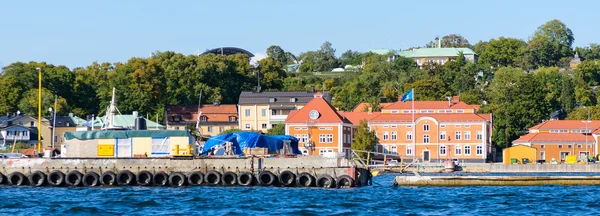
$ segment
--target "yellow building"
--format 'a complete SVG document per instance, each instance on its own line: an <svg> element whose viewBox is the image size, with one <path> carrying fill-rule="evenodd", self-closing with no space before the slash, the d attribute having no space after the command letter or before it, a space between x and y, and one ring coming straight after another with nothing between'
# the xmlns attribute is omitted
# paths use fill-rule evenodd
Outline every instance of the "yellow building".
<svg viewBox="0 0 600 216"><path fill-rule="evenodd" d="M66 157L76 158L89 157L116 157L120 158L143 157L167 157L181 155L189 155L191 151L192 138L188 131L180 130L119 130L117 131L88 131L66 132L65 135L66 142L64 148L60 150L65 152Z"/></svg>
<svg viewBox="0 0 600 216"><path fill-rule="evenodd" d="M52 146L53 141L56 148L62 145L65 141L64 136L64 132L77 131L77 128L81 128L86 121L83 119L73 115L71 112L68 116L57 116L55 120L53 117L44 117L41 122L42 124L41 130L42 134L42 138L44 142L44 146L48 147Z"/></svg>
<svg viewBox="0 0 600 216"><path fill-rule="evenodd" d="M239 127L242 130L246 130L261 131L265 132L277 124L284 124L289 113L293 110L299 110L313 98L316 91L314 89L309 92L302 91L288 92L255 92L245 91L240 94L238 105ZM331 97L328 91L323 91L323 97L326 101L331 102Z"/></svg>
<svg viewBox="0 0 600 216"><path fill-rule="evenodd" d="M537 159L537 150L536 148L524 145L516 145L511 147L503 149L503 164L511 164L515 162L521 164L523 164L523 159L525 158L529 160L529 163L536 163Z"/></svg>
<svg viewBox="0 0 600 216"><path fill-rule="evenodd" d="M186 127L190 128L195 128L197 123L199 123L198 135L205 137L209 137L218 135L224 131L238 128L238 119L237 106L233 104L206 104L199 107L196 105L168 105L165 109L165 117L167 125L167 130L186 130Z"/></svg>

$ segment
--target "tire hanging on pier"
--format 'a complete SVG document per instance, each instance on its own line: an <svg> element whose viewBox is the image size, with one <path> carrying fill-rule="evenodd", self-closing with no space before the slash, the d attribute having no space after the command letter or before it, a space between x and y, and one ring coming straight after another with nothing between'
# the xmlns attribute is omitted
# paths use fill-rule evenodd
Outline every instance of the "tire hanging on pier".
<svg viewBox="0 0 600 216"><path fill-rule="evenodd" d="M0 184L4 184L5 179L6 179L4 175L1 173L0 174Z"/></svg>
<svg viewBox="0 0 600 216"><path fill-rule="evenodd" d="M131 171L127 170L121 170L117 175L117 181L118 185L125 186L134 184L136 180L135 176Z"/></svg>
<svg viewBox="0 0 600 216"><path fill-rule="evenodd" d="M260 184L266 186L270 186L274 184L276 180L277 177L271 172L269 171L261 171L258 176L258 180Z"/></svg>
<svg viewBox="0 0 600 216"><path fill-rule="evenodd" d="M300 173L297 178L297 185L301 187L313 187L315 184L315 178L310 173L304 172L302 173Z"/></svg>
<svg viewBox="0 0 600 216"><path fill-rule="evenodd" d="M213 170L206 172L204 182L210 185L218 185L222 182L221 181L222 176L220 172Z"/></svg>
<svg viewBox="0 0 600 216"><path fill-rule="evenodd" d="M100 185L100 177L97 173L92 171L93 172L87 172L84 176L83 174L82 182L83 186L88 187L95 187Z"/></svg>
<svg viewBox="0 0 600 216"><path fill-rule="evenodd" d="M10 174L9 173L8 180L9 184L19 186L25 185L27 180L27 179L22 173L18 172L14 172Z"/></svg>
<svg viewBox="0 0 600 216"><path fill-rule="evenodd" d="M330 188L334 188L335 186L335 181L330 175L326 174L321 174L317 179L316 183L317 187Z"/></svg>
<svg viewBox="0 0 600 216"><path fill-rule="evenodd" d="M343 176L339 176L336 183L336 187L341 188L348 188L353 187L355 186L354 181L350 176L346 175L341 175Z"/></svg>
<svg viewBox="0 0 600 216"><path fill-rule="evenodd" d="M162 171L158 171L160 172L155 173L152 180L154 185L157 186L164 186L168 185L169 181L169 175Z"/></svg>
<svg viewBox="0 0 600 216"><path fill-rule="evenodd" d="M228 186L232 186L237 185L237 174L236 174L233 172L227 171L229 172L225 172L222 177L222 181L223 185Z"/></svg>
<svg viewBox="0 0 600 216"><path fill-rule="evenodd" d="M238 184L244 186L249 186L253 185L254 180L254 176L249 172L241 172L238 174L237 181L238 179Z"/></svg>
<svg viewBox="0 0 600 216"><path fill-rule="evenodd" d="M193 171L188 177L188 184L191 186L197 186L202 185L202 184L204 181L204 176L201 172L197 171Z"/></svg>
<svg viewBox="0 0 600 216"><path fill-rule="evenodd" d="M37 187L42 186L44 185L46 181L46 174L40 171L37 171L29 175L28 179L31 186L35 186Z"/></svg>
<svg viewBox="0 0 600 216"><path fill-rule="evenodd" d="M100 181L102 185L109 186L113 186L117 185L117 178L115 173L111 171L107 171L101 174Z"/></svg>
<svg viewBox="0 0 600 216"><path fill-rule="evenodd" d="M296 183L296 175L292 172L288 170L281 172L279 176L279 182L282 186L286 187L290 187L295 185Z"/></svg>
<svg viewBox="0 0 600 216"><path fill-rule="evenodd" d="M62 172L57 170L53 170L55 171L50 172L47 177L47 182L52 186L60 186L64 183L65 179L65 174Z"/></svg>
<svg viewBox="0 0 600 216"><path fill-rule="evenodd" d="M137 173L136 181L138 185L143 186L147 186L152 185L153 181L152 183L153 174L148 171L144 170L141 171Z"/></svg>
<svg viewBox="0 0 600 216"><path fill-rule="evenodd" d="M78 186L82 183L83 175L82 173L76 170L74 170L67 173L67 175L65 177L65 183L70 186L74 186L74 187Z"/></svg>
<svg viewBox="0 0 600 216"><path fill-rule="evenodd" d="M169 177L169 185L172 187L181 187L185 185L186 179L185 175L184 174L179 172L174 172L176 173L171 173Z"/></svg>

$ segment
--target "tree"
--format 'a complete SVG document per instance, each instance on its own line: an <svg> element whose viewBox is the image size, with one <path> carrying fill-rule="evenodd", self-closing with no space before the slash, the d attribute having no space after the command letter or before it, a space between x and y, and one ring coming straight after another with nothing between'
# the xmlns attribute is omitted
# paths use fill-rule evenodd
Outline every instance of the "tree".
<svg viewBox="0 0 600 216"><path fill-rule="evenodd" d="M596 106L591 106L589 107L577 108L575 109L567 115L566 119L569 120L587 120L589 116L589 120L600 120L600 107Z"/></svg>
<svg viewBox="0 0 600 216"><path fill-rule="evenodd" d="M267 134L272 136L277 135L284 135L285 133L285 124L276 124L276 125L267 131Z"/></svg>
<svg viewBox="0 0 600 216"><path fill-rule="evenodd" d="M330 42L326 41L321 46L319 51L318 52L316 64L316 70L322 72L326 72L330 71L337 66L337 60L335 56L335 51L336 50L331 47L332 44Z"/></svg>
<svg viewBox="0 0 600 216"><path fill-rule="evenodd" d="M480 61L481 63L481 54L485 52L486 46L490 43L487 41L481 41L480 39L480 41L476 43L476 44L472 46L472 50L480 56L479 62Z"/></svg>
<svg viewBox="0 0 600 216"><path fill-rule="evenodd" d="M263 89L273 89L277 90L282 89L284 85L283 81L287 76L286 72L282 68L279 62L269 56L268 58L263 59L258 62L257 73L258 71L261 80L260 84Z"/></svg>
<svg viewBox="0 0 600 216"><path fill-rule="evenodd" d="M281 66L287 65L288 61L288 57L286 53L281 47L275 45L271 45L273 46L268 47L266 51L267 52L267 56L273 59L278 62Z"/></svg>
<svg viewBox="0 0 600 216"><path fill-rule="evenodd" d="M443 81L437 78L427 79L418 80L405 86L404 91L407 91L414 88L415 94L415 100L441 100L445 99L445 96L449 96L447 90L444 85Z"/></svg>
<svg viewBox="0 0 600 216"><path fill-rule="evenodd" d="M448 34L450 35L443 36L441 40L441 47L444 48L452 48L450 47L459 48L469 48L472 46L468 43L470 42L462 36L458 34ZM438 43L437 39L433 41L432 41L425 46L428 48L437 48Z"/></svg>
<svg viewBox="0 0 600 216"><path fill-rule="evenodd" d="M584 60L586 61L581 62L574 71L574 76L577 78L582 80L590 86L596 86L600 84L600 64L595 60Z"/></svg>
<svg viewBox="0 0 600 216"><path fill-rule="evenodd" d="M562 58L569 57L573 55L571 47L574 40L573 32L561 21L554 19L538 27L531 38L529 39L526 54L529 60L534 67L542 67L557 66Z"/></svg>
<svg viewBox="0 0 600 216"><path fill-rule="evenodd" d="M600 58L600 44L592 43L588 45L590 46L584 47L576 47L575 50L579 55L581 57L586 60L599 60Z"/></svg>
<svg viewBox="0 0 600 216"><path fill-rule="evenodd" d="M31 89L26 92L24 96L19 103L18 106L21 112L33 116L37 116L38 110L38 89ZM54 96L50 91L46 89L42 89L42 109L41 111L44 116L48 115L48 108L54 108L55 101ZM63 116L68 114L68 107L67 102L63 97L58 97L57 102L56 111L57 115L61 115Z"/></svg>
<svg viewBox="0 0 600 216"><path fill-rule="evenodd" d="M485 47L483 52L479 53L480 54L479 63L487 63L496 67L504 67L508 66L513 67L518 67L527 46L527 44L522 40L514 38L507 38L501 37L498 39L492 39Z"/></svg>
<svg viewBox="0 0 600 216"><path fill-rule="evenodd" d="M339 60L340 62L340 66L344 67L345 66L350 65L354 66L362 64L362 55L360 52L349 50L348 50L342 54Z"/></svg>
<svg viewBox="0 0 600 216"><path fill-rule="evenodd" d="M373 152L375 151L375 146L378 141L374 131L370 131L366 120L362 120L359 125L355 134L351 147L353 150L357 150ZM362 156L360 157L364 157L367 155L365 154L358 154Z"/></svg>
<svg viewBox="0 0 600 216"><path fill-rule="evenodd" d="M312 51L307 51L309 52L302 53L299 55L299 59L301 63L299 70L301 72L314 72L318 70L317 65L318 64L317 60L318 56L318 52Z"/></svg>

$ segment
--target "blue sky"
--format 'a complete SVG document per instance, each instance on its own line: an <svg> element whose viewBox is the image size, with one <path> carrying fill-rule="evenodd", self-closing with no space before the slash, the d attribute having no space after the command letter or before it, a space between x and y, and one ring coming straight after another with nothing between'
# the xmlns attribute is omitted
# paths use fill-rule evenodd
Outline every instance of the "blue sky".
<svg viewBox="0 0 600 216"><path fill-rule="evenodd" d="M342 0L320 1L277 1L273 0L257 1L186 1L182 0L164 1L124 1L120 0L88 1L77 0L41 1L20 0L3 2L0 8L0 65L6 65L16 61L44 61L57 65L65 65L71 68L88 65L95 61L102 62L122 62L132 57L147 57L154 51L170 50L186 54L223 46L238 46L261 56L269 45L277 45L295 54L309 50L316 50L325 41L330 41L339 54L348 49L363 51L384 48L402 49L415 46L422 46L435 37L453 33L461 34L473 44L480 40L487 40L501 36L528 39L538 26L552 19L560 19L575 33L575 46L584 46L590 43L600 43L598 26L600 1L578 1L574 2L546 0L460 1L364 1Z"/></svg>

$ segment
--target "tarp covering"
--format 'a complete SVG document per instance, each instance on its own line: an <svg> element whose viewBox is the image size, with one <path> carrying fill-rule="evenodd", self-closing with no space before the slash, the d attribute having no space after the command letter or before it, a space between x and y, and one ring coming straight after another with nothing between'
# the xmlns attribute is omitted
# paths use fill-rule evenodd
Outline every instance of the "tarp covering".
<svg viewBox="0 0 600 216"><path fill-rule="evenodd" d="M203 147L203 152L208 152L212 149L216 147L225 145L225 142L231 142L233 148L234 154L239 155L243 155L243 150L246 148L268 148L269 152L277 151L283 148L284 140L289 140L292 142L290 144L294 154L302 154L298 148L298 141L295 137L291 136L284 135L272 136L265 135L252 132L234 132L212 137L207 140Z"/></svg>
<svg viewBox="0 0 600 216"><path fill-rule="evenodd" d="M106 131L83 131L65 132L64 136L66 140L77 139L83 140L88 139L116 138L121 138L144 137L185 137L189 136L189 132L184 130L111 130L113 131L108 130Z"/></svg>

